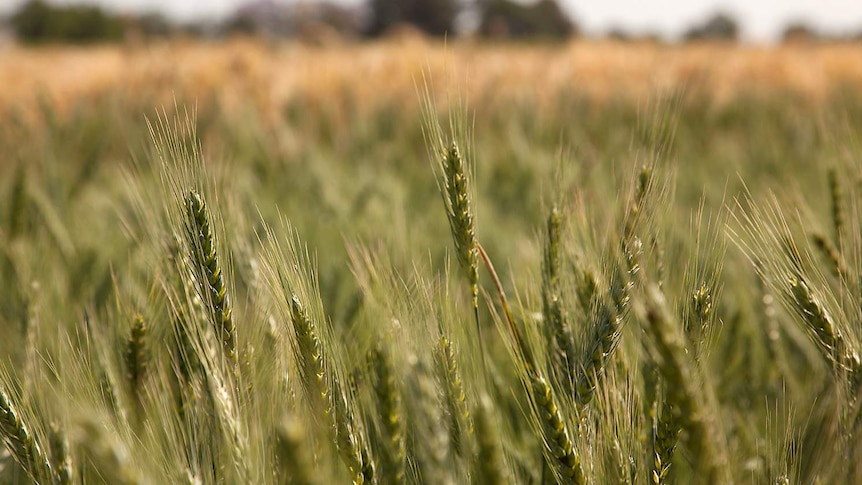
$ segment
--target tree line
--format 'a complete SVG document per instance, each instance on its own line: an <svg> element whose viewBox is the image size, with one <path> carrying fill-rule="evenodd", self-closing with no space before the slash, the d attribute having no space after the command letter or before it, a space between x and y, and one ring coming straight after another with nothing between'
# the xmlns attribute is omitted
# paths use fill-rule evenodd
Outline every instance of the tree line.
<svg viewBox="0 0 862 485"><path fill-rule="evenodd" d="M495 39L568 39L582 34L578 24L556 0L538 0L528 3L511 0L368 0L360 7L348 7L327 1L294 3L287 5L268 0L251 0L222 21L214 23L203 22L180 25L157 13L131 15L114 13L92 5L56 5L43 0L29 0L5 21L18 40L25 43L63 42L76 43L109 42L131 37L155 38L179 35L221 37L235 34L258 35L273 37L297 37L312 34L328 33L333 36L357 39L382 37L398 32L411 31L422 35L453 37L466 34ZM688 29L683 36L684 41L737 41L740 35L740 24L731 14L717 13ZM785 41L844 40L854 36L829 36L803 23L793 23L786 27L783 37ZM636 36L619 29L612 29L607 36L619 40L658 40L658 36ZM862 32L854 38L862 39Z"/></svg>

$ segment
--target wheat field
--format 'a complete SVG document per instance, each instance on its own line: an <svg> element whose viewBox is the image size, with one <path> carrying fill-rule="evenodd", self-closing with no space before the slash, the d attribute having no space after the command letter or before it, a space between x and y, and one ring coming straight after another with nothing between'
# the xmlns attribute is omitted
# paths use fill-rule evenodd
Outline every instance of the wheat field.
<svg viewBox="0 0 862 485"><path fill-rule="evenodd" d="M0 436L0 483L559 484L812 484L859 483L862 322L862 45L788 45L777 47L601 43L509 45L408 40L325 47L243 40L90 47L1 48L0 55Z"/></svg>

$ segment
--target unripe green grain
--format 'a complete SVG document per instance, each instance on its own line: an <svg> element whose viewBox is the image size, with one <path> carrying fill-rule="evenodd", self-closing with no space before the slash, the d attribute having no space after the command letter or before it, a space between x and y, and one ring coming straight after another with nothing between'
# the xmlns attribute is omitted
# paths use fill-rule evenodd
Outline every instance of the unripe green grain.
<svg viewBox="0 0 862 485"><path fill-rule="evenodd" d="M51 463L43 449L39 444L31 429L23 419L21 415L16 409L5 390L0 389L0 437L8 450L15 460L35 482L48 482L54 480L54 472Z"/></svg>
<svg viewBox="0 0 862 485"><path fill-rule="evenodd" d="M215 329L221 341L225 356L235 375L238 371L238 357L237 352L236 329L233 321L230 301L224 281L223 267L220 263L217 253L215 237L211 227L209 215L205 202L197 191L192 190L186 195L184 203L187 216L186 225L190 246L192 250L191 258L201 271L202 279L201 283L208 293L208 301Z"/></svg>

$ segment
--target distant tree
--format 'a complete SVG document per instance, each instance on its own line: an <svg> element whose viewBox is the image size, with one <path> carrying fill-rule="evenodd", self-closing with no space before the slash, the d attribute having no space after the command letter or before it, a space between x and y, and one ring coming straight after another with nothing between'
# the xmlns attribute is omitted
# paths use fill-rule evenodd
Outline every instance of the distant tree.
<svg viewBox="0 0 862 485"><path fill-rule="evenodd" d="M222 32L229 34L236 33L274 36L275 37L294 37L307 34L312 31L328 32L334 36L351 37L358 35L361 30L360 14L357 10L326 1L291 4L277 3L271 0L254 0L240 6L222 25Z"/></svg>
<svg viewBox="0 0 862 485"><path fill-rule="evenodd" d="M407 23L415 26L426 34L438 36L454 33L454 26L455 20L461 9L458 0L369 0L370 22L367 33L372 36L382 35L397 25Z"/></svg>
<svg viewBox="0 0 862 485"><path fill-rule="evenodd" d="M358 9L344 6L333 2L325 1L320 1L313 3L301 4L289 8L289 13L296 30L301 33L311 29L327 28L343 37L355 37L362 33L362 15Z"/></svg>
<svg viewBox="0 0 862 485"><path fill-rule="evenodd" d="M106 13L98 7L79 5L54 7L41 0L31 0L23 5L12 17L11 22L17 36L22 42L39 42L58 41L80 43L117 40L122 37L125 27L124 21L120 18Z"/></svg>
<svg viewBox="0 0 862 485"><path fill-rule="evenodd" d="M271 0L254 0L243 4L225 21L224 31L229 34L264 34L278 36L289 35L291 30L290 21L284 6L278 4Z"/></svg>
<svg viewBox="0 0 862 485"><path fill-rule="evenodd" d="M795 22L786 26L782 34L782 41L786 43L801 42L809 42L821 39L820 34L813 28L803 22Z"/></svg>
<svg viewBox="0 0 862 485"><path fill-rule="evenodd" d="M712 41L737 41L740 29L738 24L734 17L726 13L717 13L704 23L690 29L685 33L684 38L687 41L701 41L705 40Z"/></svg>
<svg viewBox="0 0 862 485"><path fill-rule="evenodd" d="M153 37L165 37L171 35L174 31L174 27L165 16L159 13L146 13L134 18L131 21L144 37L152 38Z"/></svg>
<svg viewBox="0 0 862 485"><path fill-rule="evenodd" d="M508 37L519 38L530 37L563 38L576 35L578 31L576 25L569 19L556 0L540 0L532 4L523 4L510 0L485 0L480 3L480 34L487 37Z"/></svg>
<svg viewBox="0 0 862 485"><path fill-rule="evenodd" d="M24 41L36 41L47 38L52 27L51 24L52 10L50 6L43 1L35 0L24 4L11 18L12 26L15 31L18 38Z"/></svg>
<svg viewBox="0 0 862 485"><path fill-rule="evenodd" d="M630 32L621 27L612 27L607 31L605 35L607 39L614 41L621 42L630 42L634 41L636 37Z"/></svg>
<svg viewBox="0 0 862 485"><path fill-rule="evenodd" d="M605 35L608 40L625 43L644 43L659 44L664 41L662 37L659 33L651 31L641 32L632 32L619 27L610 28Z"/></svg>
<svg viewBox="0 0 862 485"><path fill-rule="evenodd" d="M258 33L259 30L257 21L250 15L244 14L237 14L228 18L224 24L222 30L229 34L247 34L249 35Z"/></svg>

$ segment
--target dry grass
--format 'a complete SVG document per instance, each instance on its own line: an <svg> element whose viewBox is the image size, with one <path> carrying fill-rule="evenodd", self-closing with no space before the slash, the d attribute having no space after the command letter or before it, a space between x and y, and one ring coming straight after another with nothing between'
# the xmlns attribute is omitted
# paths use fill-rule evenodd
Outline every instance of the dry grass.
<svg viewBox="0 0 862 485"><path fill-rule="evenodd" d="M409 107L417 105L415 82L426 68L438 80L457 72L456 84L467 99L494 99L501 96L543 95L545 102L552 103L558 90L573 90L600 101L618 97L639 100L657 91L684 87L692 93L708 93L720 103L742 92L760 93L786 89L818 100L838 87L862 90L862 44L796 45L769 47L718 45L687 45L627 44L583 41L560 45L488 45L461 43L448 45L415 39L404 42L375 43L321 48L289 43L272 44L239 39L218 43L173 42L137 46L6 48L0 57L0 114L17 105L30 106L44 98L68 109L75 101L111 91L131 97L152 93L169 102L173 96L200 101L216 98L228 107L240 107L249 101L273 111L299 96L318 101L346 96L358 106L377 101L398 101Z"/></svg>

